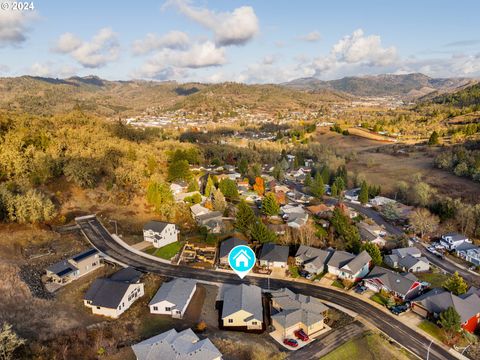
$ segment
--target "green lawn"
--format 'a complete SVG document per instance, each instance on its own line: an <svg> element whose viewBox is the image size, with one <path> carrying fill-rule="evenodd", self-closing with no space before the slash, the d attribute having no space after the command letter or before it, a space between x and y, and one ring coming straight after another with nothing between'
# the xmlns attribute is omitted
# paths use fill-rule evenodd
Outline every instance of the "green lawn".
<svg viewBox="0 0 480 360"><path fill-rule="evenodd" d="M424 320L417 326L421 329L429 334L433 337L442 342L444 341L444 336L442 330L435 324L430 321L426 320Z"/></svg>
<svg viewBox="0 0 480 360"><path fill-rule="evenodd" d="M293 278L297 278L301 275L299 275L299 270L297 266L289 266L290 277L291 276Z"/></svg>
<svg viewBox="0 0 480 360"><path fill-rule="evenodd" d="M438 287L442 287L442 285L449 277L450 276L440 273L416 273L415 275L419 280L424 281L430 283L432 288Z"/></svg>
<svg viewBox="0 0 480 360"><path fill-rule="evenodd" d="M376 302L381 305L386 306L388 304L388 300L385 298L379 293L376 293L370 297L370 299Z"/></svg>
<svg viewBox="0 0 480 360"><path fill-rule="evenodd" d="M152 247L147 249L146 252L149 254L159 257L163 259L169 260L179 252L183 245L183 242L175 242L157 249L157 248Z"/></svg>
<svg viewBox="0 0 480 360"><path fill-rule="evenodd" d="M339 288L344 289L345 287L341 281L337 279L338 280L334 280L332 283L332 286L338 287Z"/></svg>

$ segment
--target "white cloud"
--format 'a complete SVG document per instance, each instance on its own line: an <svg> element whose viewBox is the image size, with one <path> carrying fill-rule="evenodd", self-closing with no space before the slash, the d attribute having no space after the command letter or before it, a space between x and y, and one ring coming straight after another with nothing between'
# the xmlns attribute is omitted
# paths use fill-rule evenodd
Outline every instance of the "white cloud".
<svg viewBox="0 0 480 360"><path fill-rule="evenodd" d="M63 34L58 40L54 51L72 56L77 61L84 67L89 68L96 68L104 66L108 63L118 59L120 47L117 39L117 35L109 28L102 28L92 39L91 41L84 41L70 33Z"/></svg>
<svg viewBox="0 0 480 360"><path fill-rule="evenodd" d="M313 31L309 33L299 37L299 39L304 41L311 42L316 42L320 40L321 38L321 34L317 31Z"/></svg>
<svg viewBox="0 0 480 360"><path fill-rule="evenodd" d="M176 76L186 74L182 69L195 69L219 66L226 63L225 49L216 47L214 43L210 41L200 43L196 43L186 50L180 50L164 49L155 54L151 59L150 58L134 76L153 78L160 78L164 80L168 78L172 80Z"/></svg>
<svg viewBox="0 0 480 360"><path fill-rule="evenodd" d="M214 32L216 43L221 46L238 45L243 45L252 39L259 31L259 21L252 7L248 6L243 6L235 9L231 12L215 12L208 9L191 6L189 1L183 0L170 0L167 4L171 4L177 7L181 13L208 29Z"/></svg>
<svg viewBox="0 0 480 360"><path fill-rule="evenodd" d="M77 73L79 69L73 66L69 65L61 65L50 62L42 63L36 62L29 67L31 68L26 69L26 73L33 76L43 77L62 78L73 76Z"/></svg>
<svg viewBox="0 0 480 360"><path fill-rule="evenodd" d="M9 9L5 10L0 10L0 47L11 45L15 46L20 44L27 40L26 34L29 32L29 25L32 20L36 18L36 13L31 11L16 11L11 9L11 5L12 1L3 1L2 3L9 3Z"/></svg>
<svg viewBox="0 0 480 360"><path fill-rule="evenodd" d="M159 50L164 48L175 49L184 49L190 44L190 40L187 34L183 32L179 31L171 31L166 34L162 36L150 33L146 35L145 39L139 40L134 41L132 46L134 54L139 55L149 53L154 50Z"/></svg>

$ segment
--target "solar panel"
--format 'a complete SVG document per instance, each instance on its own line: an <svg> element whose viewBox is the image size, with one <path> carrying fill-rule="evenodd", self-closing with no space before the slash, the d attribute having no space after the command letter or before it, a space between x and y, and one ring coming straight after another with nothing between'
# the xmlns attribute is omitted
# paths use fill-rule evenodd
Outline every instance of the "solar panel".
<svg viewBox="0 0 480 360"><path fill-rule="evenodd" d="M97 251L96 249L91 249L76 255L72 258L73 261L78 262L98 252Z"/></svg>

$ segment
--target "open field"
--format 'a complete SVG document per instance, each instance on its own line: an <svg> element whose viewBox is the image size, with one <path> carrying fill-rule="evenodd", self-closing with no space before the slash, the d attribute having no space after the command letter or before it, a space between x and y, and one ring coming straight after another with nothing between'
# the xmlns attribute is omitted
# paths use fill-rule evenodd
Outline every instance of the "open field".
<svg viewBox="0 0 480 360"><path fill-rule="evenodd" d="M374 360L382 360L386 359L395 360L403 360L414 359L415 357L404 350L390 343L380 335L373 333L367 333L366 335L348 342L339 347L327 355L321 358L323 360L344 360L351 359Z"/></svg>
<svg viewBox="0 0 480 360"><path fill-rule="evenodd" d="M374 133L364 129L359 128L355 128L351 127L353 128L348 128L348 132L352 135L357 136L368 139L377 141L389 143L390 142L395 142L395 139L389 137Z"/></svg>

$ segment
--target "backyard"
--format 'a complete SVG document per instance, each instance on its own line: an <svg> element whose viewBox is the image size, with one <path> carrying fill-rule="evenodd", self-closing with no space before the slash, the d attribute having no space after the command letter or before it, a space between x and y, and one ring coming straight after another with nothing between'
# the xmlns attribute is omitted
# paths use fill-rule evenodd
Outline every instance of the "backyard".
<svg viewBox="0 0 480 360"><path fill-rule="evenodd" d="M177 241L160 248L151 247L146 249L145 251L149 254L159 257L163 259L169 260L173 257L180 251L183 246L183 242L179 242Z"/></svg>

